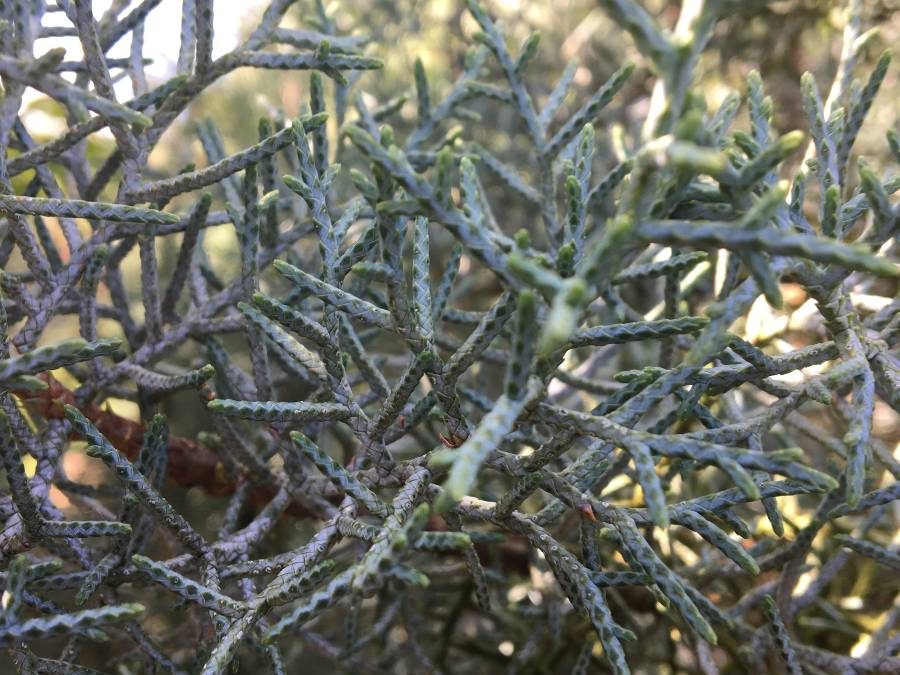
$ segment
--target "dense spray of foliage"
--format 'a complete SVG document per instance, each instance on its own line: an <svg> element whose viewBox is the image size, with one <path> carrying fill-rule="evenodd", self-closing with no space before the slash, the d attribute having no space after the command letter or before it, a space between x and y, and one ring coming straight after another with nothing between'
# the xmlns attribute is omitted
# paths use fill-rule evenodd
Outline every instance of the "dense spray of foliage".
<svg viewBox="0 0 900 675"><path fill-rule="evenodd" d="M836 598L853 594L841 574L861 558L897 572L900 555L888 542L896 521L900 467L872 425L900 409L898 265L893 262L900 209L890 201L900 182L853 155L854 142L890 65L886 52L868 74L855 67L869 39L858 1L849 3L840 68L831 86L803 76L801 129L779 136L770 129L774 107L757 72L716 108L708 107L694 72L713 29L737 0L685 0L676 24L665 29L634 0L599 2L647 59L639 72L652 89L641 128L620 138L618 155L596 152L604 114L637 72L626 62L565 120L559 114L576 72L568 67L547 97L530 94L529 63L540 47L538 34L516 47L476 0L465 3L479 29L456 82L431 84L420 61L412 74L416 121L400 139L390 126L406 104L363 96L367 71L381 67L358 36L339 35L322 4L309 9L305 31L278 26L295 0L273 0L250 36L231 53L211 58L213 0L184 0L177 77L149 89L142 56L144 20L159 2L117 3L98 21L89 0L0 1L0 263L0 443L7 484L0 498L3 593L0 640L22 673L97 673L83 664L92 642L107 639L122 672L220 673L258 660L274 673L301 672L311 651L346 672L655 672L653 640L674 645L682 672L900 673L894 597L855 598L884 612L860 649L837 651L798 638L803 616L842 624ZM211 122L196 129L209 163L161 178L147 168L148 156L169 126L208 85L239 67L309 71L309 110L297 119L261 120L258 143L230 156ZM793 326L791 347L765 350L734 327L785 303L785 288L809 298L805 322ZM466 136L496 108L515 112L529 164L514 167ZM35 142L19 115L27 87L64 106L69 124L55 139ZM186 392L203 398L209 429L196 439L171 435L160 402ZM66 63L60 50L34 55L44 12L63 12L83 48L83 61ZM206 229L224 225L236 231L241 271L233 281L217 277L202 246ZM111 481L98 486L69 479L62 457L79 452L108 467ZM141 321L131 314L121 262L135 246L140 252ZM227 501L214 528L191 512L186 489ZM112 133L116 149L96 167L85 155L85 139L103 129ZM52 320L76 314L81 336L50 344L41 339ZM160 275L156 245L167 237L181 246L173 274ZM522 204L531 221L511 223L493 206L499 195ZM111 397L139 402L141 422L120 417L103 404ZM285 520L309 526L299 544L270 536ZM160 631L150 615L179 606L176 631ZM472 277L491 277L492 297L469 302ZM133 80L135 99L117 102L113 84L120 72ZM130 32L131 58L108 59L109 48ZM888 129L886 154L900 161L898 134ZM176 349L196 362L177 371ZM64 493L73 506L61 511L52 495Z"/></svg>

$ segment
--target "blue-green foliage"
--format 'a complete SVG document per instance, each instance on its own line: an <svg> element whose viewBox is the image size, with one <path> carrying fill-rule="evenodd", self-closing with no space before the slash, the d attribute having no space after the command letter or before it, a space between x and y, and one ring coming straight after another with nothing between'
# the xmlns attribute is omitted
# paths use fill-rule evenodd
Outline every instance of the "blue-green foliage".
<svg viewBox="0 0 900 675"><path fill-rule="evenodd" d="M0 497L0 548L5 568L0 638L21 672L95 673L79 659L91 639L115 642L120 672L226 673L237 660L261 658L273 673L302 671L308 649L352 672L532 672L662 672L665 642L684 672L885 672L899 672L894 607L882 592L837 606L821 596L855 592L839 575L860 557L897 573L900 557L887 538L900 468L875 427L900 409L897 236L899 180L852 154L855 141L890 67L887 51L869 75L855 66L866 44L859 2L849 2L842 56L833 85L804 74L797 86L805 118L783 135L772 124L777 112L758 72L711 110L696 72L718 21L741 4L732 0L684 1L675 27L665 28L634 0L599 2L643 56L643 64L609 64L610 78L566 108L576 69L568 67L553 88L534 81L529 70L541 48L537 32L516 49L483 4L465 1L478 30L456 82L433 83L420 59L410 75L415 121L402 121L403 100L372 106L364 72L382 67L359 36L341 35L321 2L308 14L308 31L279 26L292 1L274 0L238 50L212 58L213 15L227 3L184 0L177 77L149 89L141 56L144 17L157 3L119 3L99 21L86 0L58 0L52 7L85 52L71 81L58 51L32 56L49 6L38 0L0 3L0 444L7 483ZM161 178L146 158L169 126L209 84L238 68L309 71L309 115L258 122L259 143L229 156L211 120L196 128L208 165ZM25 89L37 89L68 111L65 131L39 143L21 120ZM207 227L234 226L241 265L234 281L217 277L202 244ZM185 390L206 408L198 440L177 437L156 409ZM511 166L477 133L499 111L514 123L523 165ZM107 467L110 481L100 486L70 480L61 458L71 442ZM142 322L131 314L121 265L134 246L140 247ZM815 624L865 636L852 650L804 642L799 629ZM609 123L651 88L640 119L632 117L618 156L610 154ZM99 168L88 164L82 140L103 129L112 133L116 147ZM51 320L76 314L81 336L43 345ZM180 241L176 270L163 280L155 251L162 239ZM129 422L103 407L109 398L136 400L144 425ZM211 521L190 510L204 491L229 499ZM116 101L113 75L125 72L134 82L135 99ZM799 313L779 315L788 288L810 300ZM179 608L177 632L159 630L159 605ZM106 53L130 32L132 58L112 59ZM841 614L861 603L872 608L864 627ZM899 159L897 132L888 129L885 153ZM507 205L530 218L509 223ZM98 338L113 323L121 339Z"/></svg>

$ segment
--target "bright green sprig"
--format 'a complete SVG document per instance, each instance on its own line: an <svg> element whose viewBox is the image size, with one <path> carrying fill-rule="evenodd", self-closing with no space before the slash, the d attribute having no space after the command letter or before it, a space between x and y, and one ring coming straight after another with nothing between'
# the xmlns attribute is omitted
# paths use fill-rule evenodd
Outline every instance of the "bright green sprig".
<svg viewBox="0 0 900 675"><path fill-rule="evenodd" d="M467 494L475 483L480 468L491 452L497 449L503 437L511 432L516 421L522 411L543 389L539 381L531 379L522 397L518 399L512 399L506 396L501 397L495 404L493 409L484 417L474 432L456 452L449 475L444 485L444 490L438 508L445 508L453 501L457 501Z"/></svg>

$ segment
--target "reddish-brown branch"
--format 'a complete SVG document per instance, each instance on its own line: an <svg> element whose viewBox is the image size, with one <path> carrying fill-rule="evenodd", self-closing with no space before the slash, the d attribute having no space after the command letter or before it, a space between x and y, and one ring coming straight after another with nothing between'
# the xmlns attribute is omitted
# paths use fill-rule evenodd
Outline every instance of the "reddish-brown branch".
<svg viewBox="0 0 900 675"><path fill-rule="evenodd" d="M74 393L47 372L39 376L48 383L48 389L39 392L27 391L13 391L15 395L23 401L31 414L46 419L60 419L64 417L64 405L72 405L78 408L116 448L132 460L136 459L143 441L144 425L93 404L77 405ZM228 496L236 490L237 482L228 475L218 457L212 450L195 441L181 437L169 436L167 478L184 488L199 487L208 495L216 497ZM513 536L498 548L503 569L527 573L527 549L523 547L521 538ZM274 488L256 487L248 494L248 503L261 506L271 500L275 494ZM310 511L294 501L285 512L295 517L312 517ZM443 519L433 518L429 521L428 530L447 530ZM478 544L479 557L486 558L489 549ZM589 517L594 514L586 510L584 514Z"/></svg>
<svg viewBox="0 0 900 675"><path fill-rule="evenodd" d="M49 384L46 390L37 392L15 391L15 395L24 401L29 412L45 419L60 419L64 417L64 405L75 405L116 448L132 460L137 457L143 440L144 425L93 404L77 405L74 393L49 374L39 376ZM167 477L183 487L199 487L212 496L224 496L233 493L236 488L235 481L226 474L216 454L204 445L182 437L171 436L169 440Z"/></svg>
<svg viewBox="0 0 900 675"><path fill-rule="evenodd" d="M39 376L48 383L48 389L39 392L19 391L12 392L23 401L31 414L46 419L60 419L64 417L64 405L72 405L78 408L116 448L131 460L136 459L140 450L144 433L144 425L93 404L78 405L73 392L47 372ZM228 475L215 452L198 442L178 436L170 436L168 442L167 478L184 488L199 487L209 496L218 497L231 495L237 488L237 481ZM275 488L267 486L259 486L250 491L247 499L250 504L263 505L275 496ZM311 517L310 511L294 501L286 512L296 517Z"/></svg>

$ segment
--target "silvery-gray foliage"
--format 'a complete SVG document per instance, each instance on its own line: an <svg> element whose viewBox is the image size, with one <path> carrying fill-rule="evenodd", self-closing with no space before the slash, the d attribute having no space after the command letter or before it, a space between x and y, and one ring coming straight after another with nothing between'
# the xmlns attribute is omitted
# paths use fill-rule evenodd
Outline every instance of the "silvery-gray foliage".
<svg viewBox="0 0 900 675"><path fill-rule="evenodd" d="M303 650L311 650L348 672L627 672L647 665L644 643L660 623L687 649L687 671L898 672L895 602L862 650L839 654L795 639L797 622L855 555L900 570L897 550L866 536L890 519L900 467L873 430L874 410L900 411L896 239L900 208L890 200L900 181L852 155L854 142L890 65L887 51L870 74L856 68L866 18L851 0L839 69L832 85L802 77L803 129L777 136L772 128L773 104L758 73L710 110L695 75L708 39L733 0L685 0L675 26L665 29L634 0L602 0L599 4L638 47L652 92L645 118L617 158L600 142L605 112L620 104L636 65L623 64L564 120L558 114L574 80L569 68L547 97L532 94L528 65L540 47L537 33L516 49L477 0L465 2L479 28L457 81L434 87L419 60L411 76L416 123L402 139L390 127L403 102L366 103L364 71L381 68L359 36L340 35L321 2L309 9L304 31L279 26L294 0L273 0L248 38L231 53L211 57L213 15L227 3L184 0L177 76L151 89L143 70L144 20L159 2L115 3L99 18L88 0L6 0L0 3L0 261L23 260L25 272L0 272L0 444L7 483L0 500L4 588L0 637L21 672L95 673L77 662L89 640L115 643L127 672L224 673L240 658L262 658L272 672L299 672ZM196 128L208 163L165 178L149 173L146 160L172 122L213 82L239 68L309 71L310 107L297 120L260 120L258 143L228 156L212 121ZM803 288L820 318L800 345L773 354L733 333L754 306L782 307L784 282ZM514 111L530 162L511 167L466 130L484 122L472 109ZM208 403L209 431L195 440L173 436L156 407L164 397L187 389ZM25 90L34 88L66 108L68 127L56 137L38 144L20 118ZM85 53L73 82L61 76L64 53L35 49L47 12L62 13ZM218 532L166 498L166 480L229 498ZM233 281L220 280L205 259L204 231L223 224L236 229L241 270ZM72 440L87 441L86 454L108 467L115 481L99 487L71 481L59 461ZM138 247L143 320L132 317L123 281L122 260ZM143 605L183 605L179 634L152 634ZM282 519L305 519L316 528L297 549L268 536ZM98 169L86 160L84 138L108 128L116 147ZM52 319L76 315L81 335L51 345L41 341ZM157 241L174 236L180 245L175 272L163 279L156 258ZM145 424L130 423L102 407L111 396L138 400ZM496 190L534 214L529 222L509 223L492 203ZM475 274L492 277L493 299L479 308L465 299ZM53 505L51 490L66 494L93 518L74 519ZM194 345L197 365L173 371L173 353ZM131 33L131 58L110 59L109 48ZM119 102L112 84L130 76L137 96ZM115 322L123 339L99 338L98 317ZM779 497L809 508L802 520L784 512ZM816 423L827 409L839 421L836 435ZM225 335L243 335L244 355L225 348ZM900 161L897 133L889 130L886 151ZM438 232L453 236L453 250L437 250ZM160 538L178 553L159 560ZM65 367L69 389L48 372ZM875 312L863 299L887 298ZM743 106L750 126L733 123Z"/></svg>

